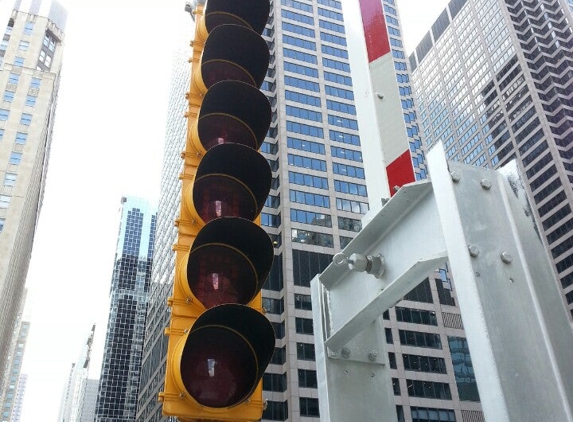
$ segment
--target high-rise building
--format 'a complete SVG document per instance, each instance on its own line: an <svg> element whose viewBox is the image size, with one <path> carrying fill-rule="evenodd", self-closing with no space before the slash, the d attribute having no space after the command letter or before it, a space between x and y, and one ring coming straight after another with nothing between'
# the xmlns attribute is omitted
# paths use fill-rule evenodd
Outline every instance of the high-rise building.
<svg viewBox="0 0 573 422"><path fill-rule="evenodd" d="M81 414L79 422L93 422L95 418L96 403L99 384L99 379L88 379L87 378L82 402L80 404L81 410Z"/></svg>
<svg viewBox="0 0 573 422"><path fill-rule="evenodd" d="M0 421L5 422L10 422L17 414L19 418L21 408L23 395L25 390L26 376L21 373L22 365L28 336L30 327L30 323L23 313L25 300L23 300L20 307L17 317L17 324L11 340L11 346L5 360L8 363L3 373L3 381L0 385L0 413L1 411ZM24 384L20 385L23 379Z"/></svg>
<svg viewBox="0 0 573 422"><path fill-rule="evenodd" d="M111 282L110 297L110 308L96 408L95 422L130 422L135 419L140 373L148 293L153 255L156 224L156 208L143 199L132 197L122 197L120 213L121 219L118 236L114 269Z"/></svg>
<svg viewBox="0 0 573 422"><path fill-rule="evenodd" d="M14 404L12 409L12 413L9 422L20 422L21 415L24 398L27 384L27 374L21 374L19 378L18 385L15 396L14 400Z"/></svg>
<svg viewBox="0 0 573 422"><path fill-rule="evenodd" d="M91 358L92 344L95 331L95 325L93 325L87 338L83 345L77 362L72 364L68 381L62 395L62 399L58 418L58 422L81 422L82 410L86 395L86 391L88 380L89 366Z"/></svg>
<svg viewBox="0 0 573 422"><path fill-rule="evenodd" d="M268 401L262 420L299 421L319 421L317 382L314 360L314 343L309 281L330 264L335 253L343 249L361 228L361 218L369 208L359 132L341 1L334 0L274 0L264 35L271 49L270 65L262 89L269 99L273 112L272 123L261 150L270 163L273 174L272 189L261 217L262 224L275 243L275 258L271 273L263 288L263 304L277 334L275 353L263 379L264 398ZM445 263L444 268L428 277L395 308L386 313L386 331L400 421L483 421L473 370L448 270ZM166 348L164 329L169 323L169 311L165 304L171 293L174 270L174 255L170 248L177 238L172 223L178 213L180 193L178 176L181 166L180 152L184 147L187 123L179 117L188 109L183 94L189 90L189 70L185 58L178 59L174 72L164 159L157 239L148 313L137 420L149 422L165 421L156 395L163 389ZM405 101L398 106L404 109L404 135L409 138L416 178L424 178L426 169L414 112L408 64L402 45L399 18L394 0L383 0L384 14L394 62L395 88Z"/></svg>
<svg viewBox="0 0 573 422"><path fill-rule="evenodd" d="M183 117L189 106L184 94L189 91L190 69L188 61L191 51L188 45L192 35L191 26L191 17L182 11L180 23L182 37L174 55L167 118L160 194L157 218L156 240L146 323L144 347L141 371L137 416L137 421L153 421L168 420L162 416L161 404L157 399L158 392L162 391L167 349L167 337L163 335L164 329L169 325L170 311L166 304L166 299L171 295L175 269L175 255L171 248L177 237L177 229L173 224L179 211L181 183L178 178L183 165L180 155L184 149L187 130L187 120Z"/></svg>
<svg viewBox="0 0 573 422"><path fill-rule="evenodd" d="M3 88L0 110L0 370L5 368L12 335L15 331L16 317L21 302L30 259L33 241L43 196L60 78L66 11L55 1L44 0L24 3L18 1L3 23L5 29L0 48L0 83Z"/></svg>
<svg viewBox="0 0 573 422"><path fill-rule="evenodd" d="M474 165L496 168L515 158L527 182L527 188L540 233L550 256L569 310L573 316L573 176L573 30L573 6L571 0L452 0L440 15L410 57L413 73L421 131L429 149L441 140L448 158Z"/></svg>

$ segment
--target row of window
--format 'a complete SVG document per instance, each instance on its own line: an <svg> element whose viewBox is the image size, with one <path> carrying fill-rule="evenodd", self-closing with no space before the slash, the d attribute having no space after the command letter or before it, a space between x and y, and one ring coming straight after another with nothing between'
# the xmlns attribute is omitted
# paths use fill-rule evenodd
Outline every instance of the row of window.
<svg viewBox="0 0 573 422"><path fill-rule="evenodd" d="M32 114L24 113L22 113L20 119L20 124L26 125L27 126L31 125L32 119ZM11 110L4 109L0 109L0 121L7 121L9 117L10 111Z"/></svg>

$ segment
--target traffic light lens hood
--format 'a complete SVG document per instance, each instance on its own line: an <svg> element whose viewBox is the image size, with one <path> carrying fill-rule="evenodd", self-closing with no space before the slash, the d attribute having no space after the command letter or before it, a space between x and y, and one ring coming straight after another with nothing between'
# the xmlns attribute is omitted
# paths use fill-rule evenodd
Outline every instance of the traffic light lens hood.
<svg viewBox="0 0 573 422"><path fill-rule="evenodd" d="M206 29L210 32L216 27L223 24L231 23L240 23L251 28L260 35L264 29L267 22L270 11L270 4L269 0L209 0L206 5L205 16Z"/></svg>

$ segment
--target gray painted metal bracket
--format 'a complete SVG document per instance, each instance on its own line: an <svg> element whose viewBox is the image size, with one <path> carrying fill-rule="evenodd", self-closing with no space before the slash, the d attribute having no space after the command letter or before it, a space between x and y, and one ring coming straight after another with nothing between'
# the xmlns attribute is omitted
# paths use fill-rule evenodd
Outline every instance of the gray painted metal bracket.
<svg viewBox="0 0 573 422"><path fill-rule="evenodd" d="M484 414L488 422L536 422L540 420L573 422L573 336L558 286L527 202L524 185L515 163L497 171L447 162L439 144L428 155L432 180L403 186L375 215L366 215L363 220L364 228L342 253L347 257L356 254L384 257L386 269L380 277L352 270L346 265L331 265L311 282L321 417L330 422L354 420L396 422L392 385L381 318L382 313L398 301L448 258L455 278L458 298L475 371Z"/></svg>

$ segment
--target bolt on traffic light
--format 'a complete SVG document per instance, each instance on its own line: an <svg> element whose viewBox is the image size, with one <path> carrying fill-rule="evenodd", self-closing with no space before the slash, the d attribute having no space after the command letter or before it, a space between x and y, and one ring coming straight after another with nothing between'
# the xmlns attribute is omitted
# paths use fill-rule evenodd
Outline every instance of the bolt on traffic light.
<svg viewBox="0 0 573 422"><path fill-rule="evenodd" d="M255 421L262 417L263 405L261 379L274 351L274 330L262 312L260 290L270 271L274 255L272 241L257 222L270 189L271 171L268 162L258 151L266 135L271 119L270 105L265 95L259 91L268 67L269 49L261 35L269 16L270 0L208 0L205 6L197 5L195 38L193 42L192 75L189 94L188 133L183 159L181 214L177 220L178 240L173 249L177 252L173 295L168 301L171 311L170 327L165 330L169 338L164 392L160 394L164 415L178 416L181 421L217 420Z"/></svg>

